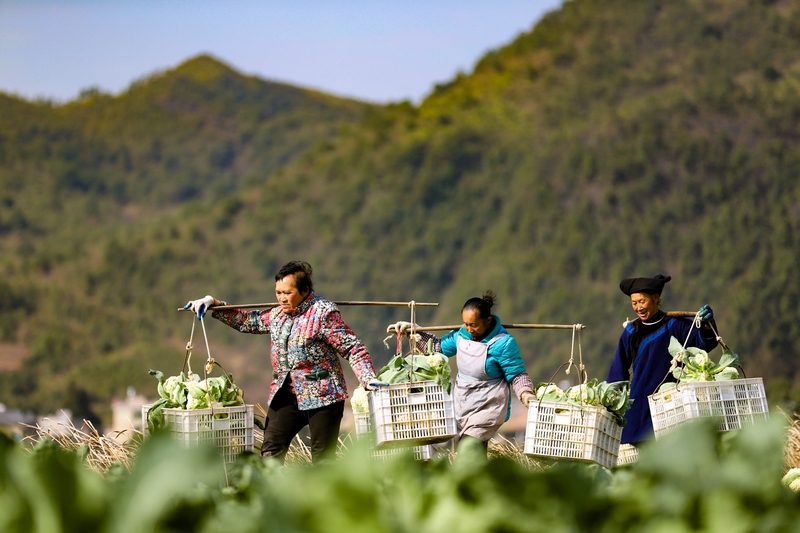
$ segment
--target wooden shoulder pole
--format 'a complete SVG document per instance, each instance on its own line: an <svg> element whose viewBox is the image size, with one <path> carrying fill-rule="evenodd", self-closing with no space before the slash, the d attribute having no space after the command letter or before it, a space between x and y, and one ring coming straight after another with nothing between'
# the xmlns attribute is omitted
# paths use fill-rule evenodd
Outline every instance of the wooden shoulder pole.
<svg viewBox="0 0 800 533"><path fill-rule="evenodd" d="M571 330L576 329L580 330L585 329L586 326L582 324L566 325L544 324L502 324L503 327L507 329L566 329ZM460 329L462 325L446 325L442 326L436 326L418 327L414 328L414 331L447 331Z"/></svg>
<svg viewBox="0 0 800 533"><path fill-rule="evenodd" d="M341 306L379 306L402 307L409 307L411 302L375 301L334 301L335 304ZM268 303L242 304L232 304L208 307L210 311L216 310L235 309L248 309L271 308L279 306L278 302L270 302ZM413 302L416 307L435 307L440 304L437 303ZM177 311L184 311L184 307L180 307Z"/></svg>

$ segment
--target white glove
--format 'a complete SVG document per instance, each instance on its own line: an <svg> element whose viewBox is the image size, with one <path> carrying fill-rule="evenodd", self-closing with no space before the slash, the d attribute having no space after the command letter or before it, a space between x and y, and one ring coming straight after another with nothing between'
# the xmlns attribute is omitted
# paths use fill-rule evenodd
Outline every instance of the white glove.
<svg viewBox="0 0 800 533"><path fill-rule="evenodd" d="M196 300L192 300L187 303L184 307L185 310L190 310L194 312L197 316L198 320L204 317L205 314L209 307L213 306L215 301L214 297L210 295L206 295L206 296L200 299Z"/></svg>
<svg viewBox="0 0 800 533"><path fill-rule="evenodd" d="M408 334L413 326L415 329L419 327L418 325L408 322L404 321L400 321L387 326L387 333L404 334Z"/></svg>
<svg viewBox="0 0 800 533"><path fill-rule="evenodd" d="M376 380L374 381L370 381L366 387L363 388L368 391L376 391L380 389L382 387L386 387L390 386L390 384L386 382L380 382Z"/></svg>
<svg viewBox="0 0 800 533"><path fill-rule="evenodd" d="M532 392L526 391L525 391L521 393L521 397L520 398L522 404L527 408L532 401L536 400L536 396Z"/></svg>

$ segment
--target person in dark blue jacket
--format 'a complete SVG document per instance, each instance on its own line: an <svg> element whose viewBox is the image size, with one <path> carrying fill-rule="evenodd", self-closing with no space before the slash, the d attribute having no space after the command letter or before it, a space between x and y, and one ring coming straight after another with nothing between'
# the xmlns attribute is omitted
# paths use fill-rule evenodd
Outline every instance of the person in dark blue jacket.
<svg viewBox="0 0 800 533"><path fill-rule="evenodd" d="M623 429L621 443L634 445L653 437L653 427L647 397L653 394L662 382L676 382L670 371L672 357L668 350L670 338L674 336L683 345L689 335L686 345L710 351L718 345L712 309L706 304L699 310L700 328L694 328L692 318L669 317L659 309L660 298L665 284L671 280L670 276L657 275L653 278L629 278L621 281L620 290L630 298L632 307L638 317L625 325L608 375L607 382L631 380L630 396L635 402L625 414L627 424Z"/></svg>

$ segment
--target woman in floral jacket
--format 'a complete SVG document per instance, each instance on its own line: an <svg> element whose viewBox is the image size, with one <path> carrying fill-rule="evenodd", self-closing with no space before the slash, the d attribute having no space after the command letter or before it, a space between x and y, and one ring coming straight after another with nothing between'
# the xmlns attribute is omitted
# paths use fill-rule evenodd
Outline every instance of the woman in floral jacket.
<svg viewBox="0 0 800 533"><path fill-rule="evenodd" d="M261 455L283 459L294 436L305 426L309 425L312 458L315 462L335 449L347 394L343 370L338 356L346 357L359 381L368 391L378 386L370 354L364 344L345 323L335 304L320 297L313 292L312 269L309 263L294 261L283 266L276 275L276 294L279 306L269 310L253 311L238 309L214 310L211 316L244 333L271 334L271 358L273 377L270 389L268 415ZM186 306L202 318L209 307L226 304L210 296L189 302Z"/></svg>

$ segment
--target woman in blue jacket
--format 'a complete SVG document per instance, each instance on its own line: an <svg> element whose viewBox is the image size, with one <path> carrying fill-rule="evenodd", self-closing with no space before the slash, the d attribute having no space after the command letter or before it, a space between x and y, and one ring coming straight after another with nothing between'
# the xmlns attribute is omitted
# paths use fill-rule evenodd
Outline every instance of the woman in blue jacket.
<svg viewBox="0 0 800 533"><path fill-rule="evenodd" d="M486 445L509 416L511 403L510 389L526 407L534 397L532 381L525 370L524 363L516 341L501 324L500 318L490 313L496 299L495 292L487 291L480 297L469 298L462 308L462 320L464 325L441 338L426 332L420 332L416 342L419 350L427 350L429 340L433 340L433 349L449 357L456 356L458 371L455 388L454 399L458 433L456 442L466 436L477 438ZM412 324L408 322L398 322L387 327L387 331L398 333L410 333Z"/></svg>

